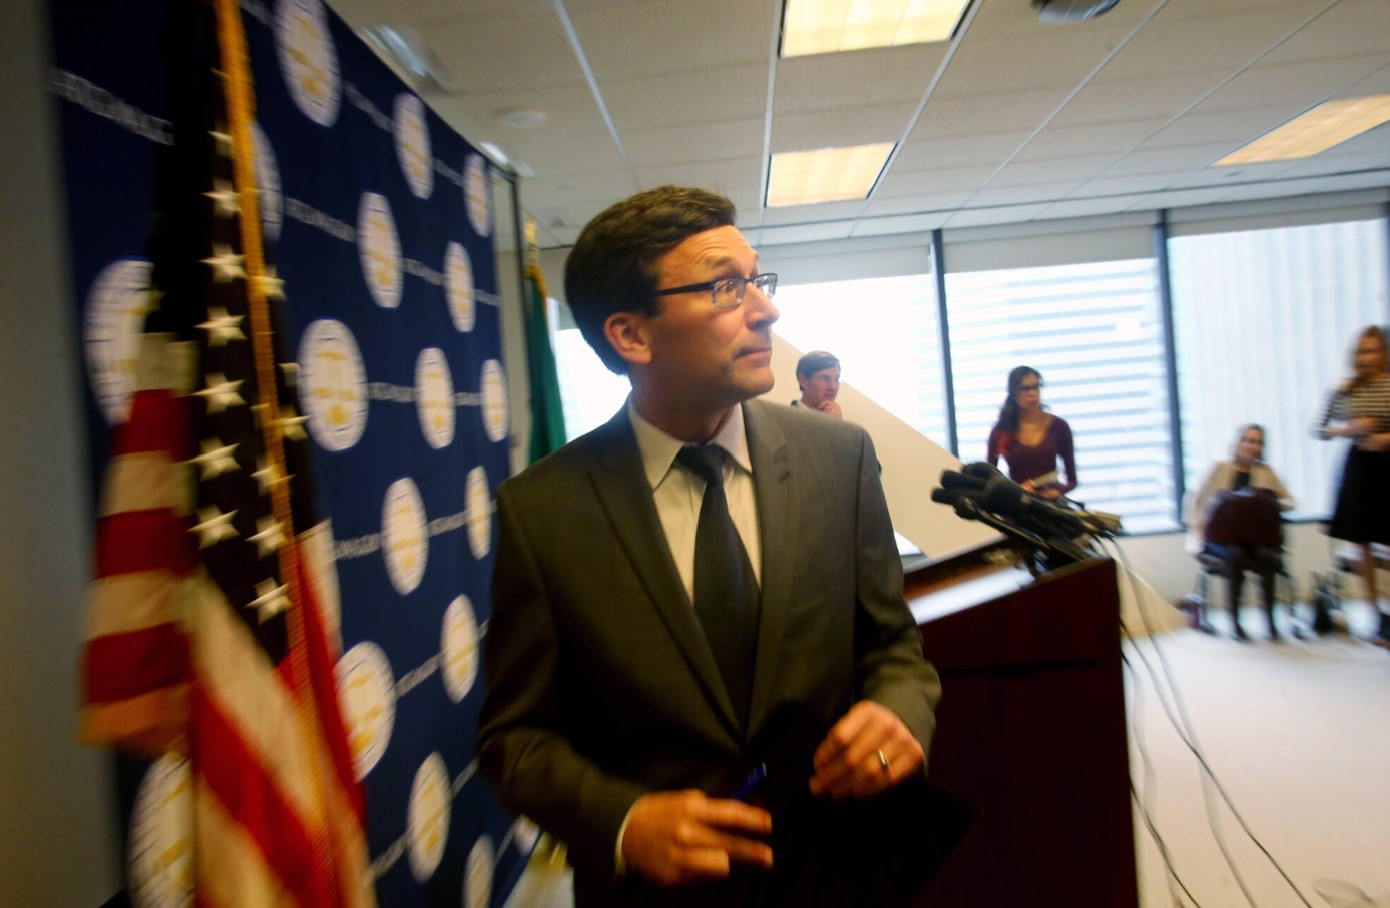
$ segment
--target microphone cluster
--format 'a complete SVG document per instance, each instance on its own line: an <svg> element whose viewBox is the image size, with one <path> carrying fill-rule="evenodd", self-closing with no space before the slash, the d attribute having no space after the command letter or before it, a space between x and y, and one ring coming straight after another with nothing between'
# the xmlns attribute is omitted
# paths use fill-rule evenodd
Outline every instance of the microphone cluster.
<svg viewBox="0 0 1390 908"><path fill-rule="evenodd" d="M1069 561L1078 561L1093 557L1078 541L1084 537L1110 536L1120 531L1119 518L1113 515L1089 512L1058 505L1036 496L1015 483L990 464L981 462L965 465L959 472L947 470L941 474L941 487L934 490L931 497L934 502L951 505L961 518L981 521L1036 549L1042 549Z"/></svg>

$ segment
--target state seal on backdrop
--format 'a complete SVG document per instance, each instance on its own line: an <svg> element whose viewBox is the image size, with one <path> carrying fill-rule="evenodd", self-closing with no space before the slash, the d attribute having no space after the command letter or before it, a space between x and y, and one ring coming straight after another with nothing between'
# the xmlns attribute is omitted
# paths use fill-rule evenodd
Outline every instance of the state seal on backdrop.
<svg viewBox="0 0 1390 908"><path fill-rule="evenodd" d="M341 79L336 51L329 28L327 13L321 0L278 0L275 18L276 47L284 79L294 103L307 118L321 126L330 127L336 122L341 104Z"/></svg>
<svg viewBox="0 0 1390 908"><path fill-rule="evenodd" d="M309 325L302 336L298 355L299 371L297 383L301 411L307 416L310 433L320 447L329 451L345 451L359 441L365 429L368 410L366 379L361 353L352 331L341 320L320 318Z"/></svg>
<svg viewBox="0 0 1390 908"><path fill-rule="evenodd" d="M412 194L421 199L428 199L432 192L434 175L429 134L423 102L416 95L409 93L397 94L394 104L393 132L398 160Z"/></svg>
<svg viewBox="0 0 1390 908"><path fill-rule="evenodd" d="M372 771L389 745L395 721L395 695L394 678L387 656L380 646L370 641L364 641L354 646L340 657L335 667L335 682L355 775L359 781Z"/></svg>
<svg viewBox="0 0 1390 908"><path fill-rule="evenodd" d="M473 330L475 321L474 281L470 258L466 248L459 242L450 242L446 249L444 277L447 304L452 321L459 332L466 333Z"/></svg>
<svg viewBox="0 0 1390 908"><path fill-rule="evenodd" d="M404 477L390 484L384 497L382 515L382 546L389 578L397 593L404 596L414 591L423 579L428 555L429 539L424 505L418 488L412 479Z"/></svg>
<svg viewBox="0 0 1390 908"><path fill-rule="evenodd" d="M369 291L374 301L382 308L392 309L400 306L403 280L401 247L388 200L378 193L364 192L359 207L357 233L360 262Z"/></svg>

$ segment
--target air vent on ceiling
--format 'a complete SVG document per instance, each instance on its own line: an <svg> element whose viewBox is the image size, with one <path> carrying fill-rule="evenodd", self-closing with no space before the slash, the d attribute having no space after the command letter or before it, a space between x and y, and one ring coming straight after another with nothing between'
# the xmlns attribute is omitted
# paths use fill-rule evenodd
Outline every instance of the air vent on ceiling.
<svg viewBox="0 0 1390 908"><path fill-rule="evenodd" d="M1038 9L1039 20L1042 22L1055 23L1083 21L1100 16L1116 6L1121 0L1032 0L1033 6Z"/></svg>

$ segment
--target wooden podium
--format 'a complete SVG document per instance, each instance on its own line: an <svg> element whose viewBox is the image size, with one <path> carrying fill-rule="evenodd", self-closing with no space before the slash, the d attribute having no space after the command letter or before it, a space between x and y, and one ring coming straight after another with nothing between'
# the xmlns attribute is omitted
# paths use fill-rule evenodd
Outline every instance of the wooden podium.
<svg viewBox="0 0 1390 908"><path fill-rule="evenodd" d="M927 908L1138 908L1121 654L1119 595L1114 562L1105 560L1070 565L1034 581L1021 571L998 572L923 595L908 578L908 600L919 623L925 655L941 672L944 692L930 758L930 776L938 785L975 803L981 820L948 860L918 904Z"/></svg>

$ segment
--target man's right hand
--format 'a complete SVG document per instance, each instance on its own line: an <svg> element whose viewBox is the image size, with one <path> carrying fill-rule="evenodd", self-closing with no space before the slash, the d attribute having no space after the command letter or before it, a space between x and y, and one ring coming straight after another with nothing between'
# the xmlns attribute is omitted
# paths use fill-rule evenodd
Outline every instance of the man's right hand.
<svg viewBox="0 0 1390 908"><path fill-rule="evenodd" d="M635 803L629 815L621 846L622 855L629 868L662 885L674 885L729 877L732 862L737 861L771 869L773 861L771 846L755 837L770 837L772 827L770 813L737 800L714 799L697 790L646 794Z"/></svg>

